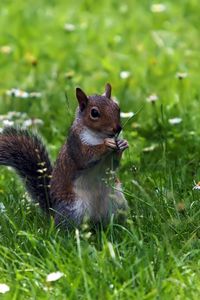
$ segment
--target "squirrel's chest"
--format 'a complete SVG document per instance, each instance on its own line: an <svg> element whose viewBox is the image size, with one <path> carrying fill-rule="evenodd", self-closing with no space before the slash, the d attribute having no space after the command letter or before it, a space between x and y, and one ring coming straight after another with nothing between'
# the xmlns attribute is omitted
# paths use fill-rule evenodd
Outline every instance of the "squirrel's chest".
<svg viewBox="0 0 200 300"><path fill-rule="evenodd" d="M109 185L110 170L109 166L111 158L106 158L96 165L89 169L82 172L82 174L75 180L74 185L74 191L76 196L76 200L79 205L80 209L85 210L85 215L88 215L89 218L96 220L107 217L109 213L111 203L110 198L112 193L112 189Z"/></svg>

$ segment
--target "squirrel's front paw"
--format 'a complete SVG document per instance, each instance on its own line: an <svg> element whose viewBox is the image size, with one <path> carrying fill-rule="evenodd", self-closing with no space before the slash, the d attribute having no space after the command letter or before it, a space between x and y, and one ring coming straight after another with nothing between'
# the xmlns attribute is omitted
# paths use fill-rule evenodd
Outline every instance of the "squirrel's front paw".
<svg viewBox="0 0 200 300"><path fill-rule="evenodd" d="M129 145L127 141L128 140L119 139L121 140L117 140L116 142L117 148L119 151L123 151L129 147Z"/></svg>
<svg viewBox="0 0 200 300"><path fill-rule="evenodd" d="M118 149L118 147L114 138L108 138L104 139L104 144L108 147L114 150Z"/></svg>

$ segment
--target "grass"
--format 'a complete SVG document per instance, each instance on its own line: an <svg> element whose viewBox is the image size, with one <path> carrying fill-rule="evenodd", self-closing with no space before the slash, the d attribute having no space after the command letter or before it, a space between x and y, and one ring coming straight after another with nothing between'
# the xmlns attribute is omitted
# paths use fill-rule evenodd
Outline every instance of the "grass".
<svg viewBox="0 0 200 300"><path fill-rule="evenodd" d="M200 175L200 164L199 147L200 143L199 84L200 43L199 36L200 25L199 0L164 1L164 12L152 12L154 1L79 1L39 1L5 0L0 5L0 116L15 111L27 114L14 116L15 123L23 124L23 119L39 118L45 123L37 129L45 139L53 159L55 159L72 121L76 104L74 93L76 86L80 86L89 94L103 91L106 81L113 85L113 93L120 101L121 110L125 112L141 110L125 127L124 134L130 145L123 158L119 172L131 210L130 216L125 225L111 224L107 229L96 234L90 234L89 228L83 228L80 232L64 233L55 228L53 222L46 220L37 206L30 202L26 193L14 172L5 168L0 168L0 283L5 283L10 287L10 291L2 295L3 299L199 299L200 291L200 273L199 262L200 256L199 191L192 190L194 181L198 182ZM31 92L41 92L43 97L35 99L14 98L6 95L6 91L12 88L19 88ZM46 275L56 271L64 272L64 276L55 282L46 283ZM147 101L153 93L159 99L153 103ZM174 118L181 118L179 124L171 124ZM3 127L3 116L0 122ZM6 51L4 44L9 46ZM125 73L128 78L122 78Z"/></svg>

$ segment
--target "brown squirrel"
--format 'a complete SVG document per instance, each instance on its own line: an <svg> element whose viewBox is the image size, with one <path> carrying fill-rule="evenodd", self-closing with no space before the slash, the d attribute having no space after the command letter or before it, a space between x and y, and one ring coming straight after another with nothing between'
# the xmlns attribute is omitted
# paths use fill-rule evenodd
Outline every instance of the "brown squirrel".
<svg viewBox="0 0 200 300"><path fill-rule="evenodd" d="M59 154L54 167L52 167L48 154L40 138L29 131L10 127L5 128L0 135L0 164L13 167L18 173L23 180L28 191L32 198L39 202L41 208L49 214L53 214L57 225L63 225L68 228L72 226L79 226L86 217L93 223L108 223L112 215L116 215L121 210L126 211L128 205L121 189L120 181L114 177L114 185L109 185L108 181L110 177L110 171L114 171L118 165L122 153L128 146L127 140L117 138L121 130L120 115L120 110L118 105L115 101L111 99L111 85L106 83L105 93L102 95L96 95L88 96L79 88L76 89L76 95L79 105L77 110L75 119L70 129L69 135Z"/></svg>

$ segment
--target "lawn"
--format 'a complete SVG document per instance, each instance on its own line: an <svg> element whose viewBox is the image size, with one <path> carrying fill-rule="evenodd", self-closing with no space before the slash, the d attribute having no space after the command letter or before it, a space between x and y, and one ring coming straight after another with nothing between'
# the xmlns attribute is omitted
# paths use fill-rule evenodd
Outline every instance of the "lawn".
<svg viewBox="0 0 200 300"><path fill-rule="evenodd" d="M0 2L0 130L5 125L16 124L36 130L43 136L53 161L55 160L73 119L76 105L75 88L80 85L88 94L102 93L106 82L110 82L113 87L113 94L119 101L123 113L137 113L130 120L125 116L122 120L125 125L123 135L129 142L130 148L124 153L119 173L130 208L130 214L125 224L110 224L107 229L94 234L87 226L68 234L55 228L52 220L47 220L37 206L31 202L19 179L12 170L0 167L0 284L5 284L11 289L4 294L0 294L0 299L182 299L200 299L200 191L192 189L200 179L200 118L199 109L200 93L199 89L200 43L200 12L198 0L167 0L160 4L149 0L105 1L26 0L6 0ZM53 272L60 272L61 278L53 282L47 282L47 276ZM9 91L14 88L24 91L24 98L12 96Z"/></svg>

